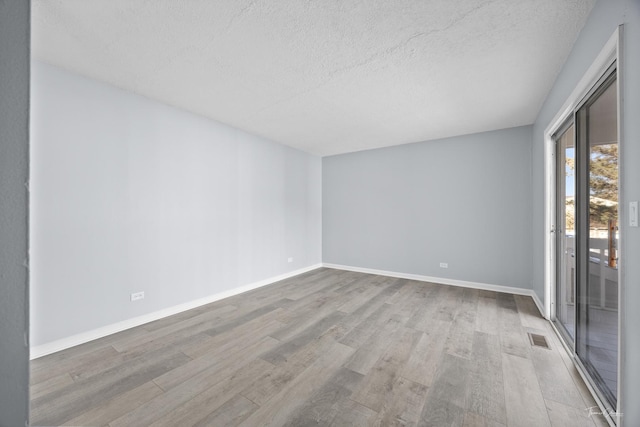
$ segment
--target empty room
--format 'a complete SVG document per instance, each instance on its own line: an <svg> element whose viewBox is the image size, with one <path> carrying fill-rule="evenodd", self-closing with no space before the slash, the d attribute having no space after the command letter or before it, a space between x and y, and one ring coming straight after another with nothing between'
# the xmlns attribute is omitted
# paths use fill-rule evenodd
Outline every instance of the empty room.
<svg viewBox="0 0 640 427"><path fill-rule="evenodd" d="M638 227L640 183L640 0L280 1L0 0L0 427L19 426L627 426L640 426L640 334L633 328L640 320L640 231Z"/></svg>

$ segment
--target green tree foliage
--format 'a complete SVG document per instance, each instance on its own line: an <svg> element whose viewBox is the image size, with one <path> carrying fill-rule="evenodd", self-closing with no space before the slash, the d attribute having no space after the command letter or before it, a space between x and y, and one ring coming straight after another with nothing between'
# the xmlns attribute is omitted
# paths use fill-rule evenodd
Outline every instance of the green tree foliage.
<svg viewBox="0 0 640 427"><path fill-rule="evenodd" d="M590 216L591 226L595 228L607 228L609 219L617 220L618 184L618 144L605 144L591 147L590 178ZM575 207L574 198L566 199L566 226L568 230L573 230L575 223ZM573 158L566 158L566 173L568 177L575 173L575 163Z"/></svg>
<svg viewBox="0 0 640 427"><path fill-rule="evenodd" d="M618 212L618 144L604 144L591 147L590 157L591 156L589 176L591 201L590 204L590 220L593 227L606 228L610 219L617 220Z"/></svg>
<svg viewBox="0 0 640 427"><path fill-rule="evenodd" d="M574 199L567 199L566 202L565 210L566 224L565 223L566 230L574 230L575 228L575 206Z"/></svg>

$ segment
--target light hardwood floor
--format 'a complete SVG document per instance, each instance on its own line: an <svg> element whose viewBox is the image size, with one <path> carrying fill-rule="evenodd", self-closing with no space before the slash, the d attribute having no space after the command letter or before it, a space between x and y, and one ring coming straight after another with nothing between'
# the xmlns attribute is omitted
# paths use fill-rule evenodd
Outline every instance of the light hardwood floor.
<svg viewBox="0 0 640 427"><path fill-rule="evenodd" d="M163 426L361 426L605 426L603 418L589 415L587 408L596 406L573 364L530 297L477 290L329 269L320 269L32 361L32 425ZM530 346L527 331L545 335L551 350Z"/></svg>

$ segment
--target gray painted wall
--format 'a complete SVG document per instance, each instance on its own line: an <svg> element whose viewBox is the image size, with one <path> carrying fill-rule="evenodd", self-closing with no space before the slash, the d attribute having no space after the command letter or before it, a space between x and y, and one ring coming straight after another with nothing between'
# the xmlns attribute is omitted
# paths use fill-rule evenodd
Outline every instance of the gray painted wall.
<svg viewBox="0 0 640 427"><path fill-rule="evenodd" d="M32 299L32 345L39 345L313 265L321 262L321 159L172 107L37 62L33 64L32 87ZM145 291L145 300L129 302L131 292Z"/></svg>
<svg viewBox="0 0 640 427"><path fill-rule="evenodd" d="M360 152L323 158L323 262L522 288L531 288L531 126L509 129ZM439 262L448 262L449 269L439 268Z"/></svg>
<svg viewBox="0 0 640 427"><path fill-rule="evenodd" d="M30 10L28 1L0 0L0 426L14 427L28 424L29 380L29 326L28 271L24 264L28 257L28 195L25 184L28 180L29 136L29 68Z"/></svg>
<svg viewBox="0 0 640 427"><path fill-rule="evenodd" d="M623 151L621 183L621 201L640 200L640 168L638 164L640 157L640 73L640 0L600 0L595 6L575 45L540 112L533 129L533 252L534 290L542 299L544 291L544 130L561 107L618 25L624 24L624 44L622 52L623 94L623 138L621 147ZM630 228L623 222L620 226L623 237L621 244L621 267L623 271L622 285L626 294L622 310L623 319L627 327L620 333L623 342L622 363L623 375L621 400L624 426L639 426L640 424L640 379L640 335L635 326L640 324L640 285L640 228ZM626 203L623 209L629 209Z"/></svg>

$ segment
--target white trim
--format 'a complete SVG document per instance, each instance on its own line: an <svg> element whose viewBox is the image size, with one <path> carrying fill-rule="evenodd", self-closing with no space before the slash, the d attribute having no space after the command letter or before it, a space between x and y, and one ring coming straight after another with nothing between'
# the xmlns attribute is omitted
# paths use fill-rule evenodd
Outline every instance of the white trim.
<svg viewBox="0 0 640 427"><path fill-rule="evenodd" d="M555 296L552 290L555 285L556 275L555 266L556 260L555 241L551 231L555 229L555 212L556 208L555 191L556 181L555 148L555 144L552 136L556 128L551 131L546 129L544 139L544 163L545 171L544 176L545 182L544 186L545 190L545 219L544 238L545 244L544 249L545 255L544 278L545 276L544 289L544 316L551 321L553 311L551 307L552 303L555 303ZM560 122L557 126L559 126L564 122Z"/></svg>
<svg viewBox="0 0 640 427"><path fill-rule="evenodd" d="M578 106L584 98L611 65L617 60L618 98L618 130L621 160L624 147L621 123L623 114L622 86L624 83L621 77L621 50L623 26L621 24L613 33L564 104L544 131L545 199L545 281L544 286L545 300L544 309L548 319L552 321L552 311L551 304L556 301L554 291L556 282L554 237L550 232L555 226L555 181L554 142L552 136ZM618 273L619 293L618 333L621 337L625 326L623 320L624 308L624 283L623 279L624 261L624 251L622 251ZM617 413L622 413L624 409L622 387L624 379L622 372L624 366L623 351L623 341L618 339L618 368ZM603 403L587 379L586 375L577 359L574 349L571 353L574 363L594 398L600 407L604 408ZM620 247L622 247L626 227L623 208L619 219L620 229ZM619 182L620 206L625 206L622 189L622 183ZM612 425L621 420L614 420L608 415L606 420ZM620 176L622 176L622 160L620 166ZM563 343L564 338L558 334Z"/></svg>
<svg viewBox="0 0 640 427"><path fill-rule="evenodd" d="M620 37L620 30L616 29L591 65L585 73L563 105L546 128L544 132L545 200L545 251L544 316L548 319L552 319L552 313L551 304L554 300L553 289L555 282L555 251L554 240L551 231L555 225L554 213L555 209L555 181L554 142L552 136L573 112L578 105L600 78L605 71L618 59L618 45Z"/></svg>
<svg viewBox="0 0 640 427"><path fill-rule="evenodd" d="M550 320L545 315L545 308L543 303L539 298L537 294L532 289L530 297L531 296L539 311L542 317L548 320Z"/></svg>
<svg viewBox="0 0 640 427"><path fill-rule="evenodd" d="M229 297L239 294L311 271L322 267L322 264L316 264L307 267L249 284L218 293L202 298L129 319L68 337L44 344L30 348L30 359L34 359L122 331L192 309Z"/></svg>
<svg viewBox="0 0 640 427"><path fill-rule="evenodd" d="M342 270L385 276L440 284L484 290L520 295L531 296L540 310L541 303L533 290L507 286L465 281L460 280L427 276L405 273L342 265L327 263L322 263L323 267Z"/></svg>
<svg viewBox="0 0 640 427"><path fill-rule="evenodd" d="M626 212L627 201L624 190L625 186L621 179L628 164L626 160L626 140L623 127L624 117L625 78L623 70L624 60L623 50L624 36L624 24L618 26L617 53L617 71L618 126L619 161L618 165L619 187L619 211L619 238L618 245L619 249L624 248L628 228L627 210ZM626 335L626 324L624 320L627 308L626 301L626 265L627 259L625 250L621 250L619 254L618 271L618 334L617 405L615 419L611 418L607 420L614 421L618 425L622 425L622 415L625 409L624 390L626 384L626 377L622 374L626 367L625 350L626 341L620 338Z"/></svg>

